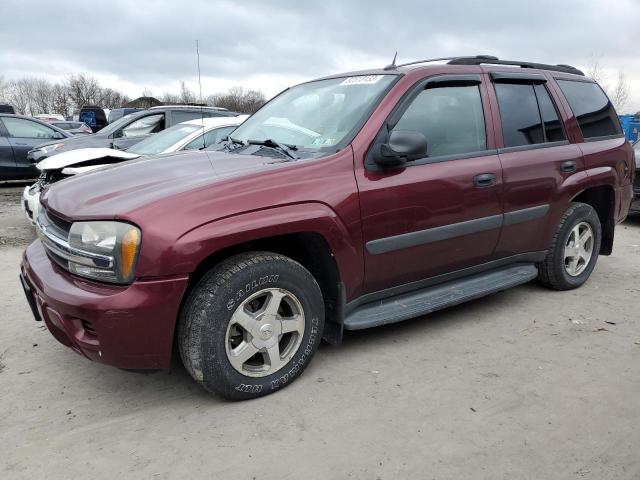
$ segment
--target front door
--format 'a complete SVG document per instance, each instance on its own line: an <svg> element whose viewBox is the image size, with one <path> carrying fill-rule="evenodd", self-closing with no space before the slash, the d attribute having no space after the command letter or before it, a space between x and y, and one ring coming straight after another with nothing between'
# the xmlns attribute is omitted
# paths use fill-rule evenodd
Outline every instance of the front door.
<svg viewBox="0 0 640 480"><path fill-rule="evenodd" d="M8 140L13 150L18 173L19 177L26 178L38 176L38 172L27 159L27 153L37 145L62 137L56 130L40 123L25 118L17 117L3 117L2 120L8 134Z"/></svg>
<svg viewBox="0 0 640 480"><path fill-rule="evenodd" d="M492 133L487 94L480 75L448 75L420 81L392 113L383 129L419 132L427 138L427 156L408 162L404 168L383 170L371 164L368 156L364 168L356 172L360 196L364 242L366 293L383 290L485 262L490 258L497 243L502 221L501 191L502 185L501 165L493 144L493 135L487 135L487 126ZM384 130L371 148L378 148L385 136Z"/></svg>
<svg viewBox="0 0 640 480"><path fill-rule="evenodd" d="M13 149L8 139L6 131L3 126L2 120L0 117L0 180L14 179L16 172L16 165L13 152Z"/></svg>

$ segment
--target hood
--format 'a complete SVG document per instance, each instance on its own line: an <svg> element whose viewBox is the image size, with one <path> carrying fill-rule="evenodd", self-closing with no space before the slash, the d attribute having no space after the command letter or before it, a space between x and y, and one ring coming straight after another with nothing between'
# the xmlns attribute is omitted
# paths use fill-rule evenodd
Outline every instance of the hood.
<svg viewBox="0 0 640 480"><path fill-rule="evenodd" d="M171 197L216 183L232 177L247 176L263 170L270 169L282 162L261 156L236 154L220 152L192 151L185 151L157 156L147 156L115 165L111 165L57 182L45 189L41 198L42 203L69 220L78 220L122 217L133 211L159 200Z"/></svg>
<svg viewBox="0 0 640 480"><path fill-rule="evenodd" d="M55 144L63 144L55 151L63 151L82 148L103 147L111 148L112 140L107 136L103 136L99 134L93 134L89 135L80 135L82 136L73 135L68 138L52 141L37 145L36 148L40 148Z"/></svg>
<svg viewBox="0 0 640 480"><path fill-rule="evenodd" d="M104 164L115 163L138 158L140 155L135 154L124 151L106 148L84 148L80 149L67 151L54 155L43 160L37 164L37 168L42 171L48 171L57 170L72 166L76 167L85 166L88 164Z"/></svg>

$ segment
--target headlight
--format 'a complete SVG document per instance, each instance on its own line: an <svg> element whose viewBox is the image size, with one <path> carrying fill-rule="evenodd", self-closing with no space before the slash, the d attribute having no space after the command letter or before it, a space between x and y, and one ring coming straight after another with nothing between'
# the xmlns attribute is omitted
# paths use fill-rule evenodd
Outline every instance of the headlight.
<svg viewBox="0 0 640 480"><path fill-rule="evenodd" d="M57 143L55 144L50 145L43 147L42 146L42 151L46 153L48 153L56 150L64 146L64 144L62 143Z"/></svg>
<svg viewBox="0 0 640 480"><path fill-rule="evenodd" d="M76 249L113 258L111 266L106 261L104 266L89 266L69 260L69 270L77 275L103 281L115 283L131 283L135 276L135 266L139 252L141 237L141 231L136 227L127 223L111 221L74 222L69 232L69 246Z"/></svg>

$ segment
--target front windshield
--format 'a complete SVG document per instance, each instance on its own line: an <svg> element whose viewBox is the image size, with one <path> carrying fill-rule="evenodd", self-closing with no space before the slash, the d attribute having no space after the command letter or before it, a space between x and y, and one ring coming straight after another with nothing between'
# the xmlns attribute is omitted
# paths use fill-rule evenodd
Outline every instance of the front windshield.
<svg viewBox="0 0 640 480"><path fill-rule="evenodd" d="M116 131L126 124L131 120L132 116L140 112L134 112L119 119L109 124L98 132L101 135L105 135L109 136Z"/></svg>
<svg viewBox="0 0 640 480"><path fill-rule="evenodd" d="M151 155L164 153L167 149L197 130L202 130L204 127L193 124L178 124L153 135L130 147L127 151L131 153L142 155Z"/></svg>
<svg viewBox="0 0 640 480"><path fill-rule="evenodd" d="M276 97L248 119L232 133L231 137L242 142L270 140L302 149L334 148L346 140L349 141L365 121L366 117L377 103L382 94L395 79L397 75L363 75L314 81L293 87Z"/></svg>

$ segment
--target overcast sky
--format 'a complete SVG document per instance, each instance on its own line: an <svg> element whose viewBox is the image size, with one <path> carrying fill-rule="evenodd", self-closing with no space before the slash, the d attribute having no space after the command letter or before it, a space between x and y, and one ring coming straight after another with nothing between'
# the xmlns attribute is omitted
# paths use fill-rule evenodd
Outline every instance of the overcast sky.
<svg viewBox="0 0 640 480"><path fill-rule="evenodd" d="M502 58L587 66L591 59L598 56L612 85L620 68L626 73L632 96L626 111L640 111L640 0L503 0L408 1L254 0L221 1L211 0L105 0L96 2L56 0L0 0L0 74L7 80L33 75L60 81L70 74L84 72L96 76L103 86L119 89L136 98L144 89L160 96L165 91L177 92L182 79L197 92L195 40L200 41L203 94L217 93L235 85L263 90L268 97L286 87L308 79L342 71L388 65L396 49L400 61L451 55L493 54Z"/></svg>

